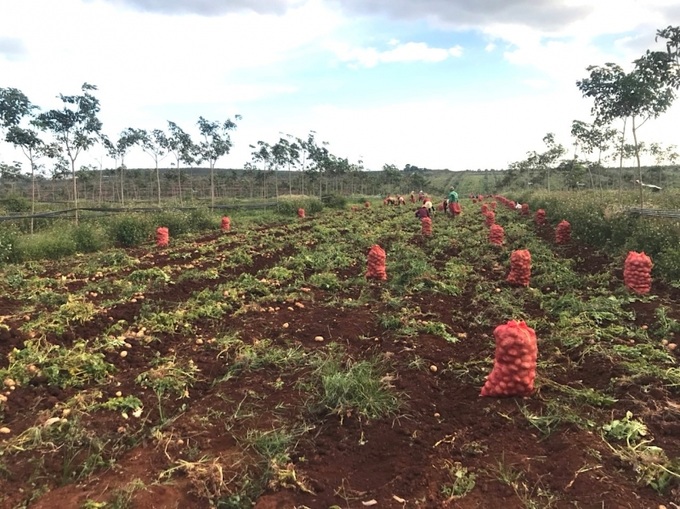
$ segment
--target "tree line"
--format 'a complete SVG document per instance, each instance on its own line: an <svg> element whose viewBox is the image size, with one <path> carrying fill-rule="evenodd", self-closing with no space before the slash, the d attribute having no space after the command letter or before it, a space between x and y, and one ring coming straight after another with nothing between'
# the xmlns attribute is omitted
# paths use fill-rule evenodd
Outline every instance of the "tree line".
<svg viewBox="0 0 680 509"><path fill-rule="evenodd" d="M624 160L635 159L638 181L643 182L643 177L652 178L662 185L663 165L675 165L679 158L675 145L665 147L657 143L646 144L639 139L639 129L650 120L657 118L668 110L675 100L680 84L680 26L669 26L657 31L655 40L665 41L666 51L647 51L639 58L632 62L632 67L628 72L618 64L609 62L602 65L592 65L587 68L589 75L575 83L584 98L592 99L591 122L574 119L570 128L574 146L573 157L564 159L568 149L556 142L554 134L548 132L543 139L545 150L529 152L526 159L511 163L508 172L503 180L503 185L540 185L551 189L551 173L558 171L563 175L568 187L588 186L594 188L612 183L610 174L603 165L606 156L617 162L619 170L618 187L622 187L627 174ZM656 165L644 175L640 157L645 153L653 158ZM628 140L628 129L632 136L632 144ZM622 128L616 128L614 124L620 124Z"/></svg>

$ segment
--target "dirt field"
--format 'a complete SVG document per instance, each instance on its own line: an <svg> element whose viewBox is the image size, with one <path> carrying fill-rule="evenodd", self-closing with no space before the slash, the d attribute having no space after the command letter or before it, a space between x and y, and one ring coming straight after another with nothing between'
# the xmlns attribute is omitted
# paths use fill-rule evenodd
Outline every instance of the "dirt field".
<svg viewBox="0 0 680 509"><path fill-rule="evenodd" d="M0 507L63 508L332 508L437 508L671 508L680 505L680 406L677 350L671 351L680 317L678 290L655 280L651 296L635 296L622 285L622 262L580 245L554 246L551 228L538 228L514 211L498 210L497 223L506 226L505 247L489 246L479 204L465 203L461 218L434 217L432 238L424 238L410 208L391 207L331 213L263 226L235 224L233 231L171 241L171 247L122 250L4 268L1 303L0 372L5 380L0 419ZM480 398L480 389L493 365L495 327L512 319L525 320L540 338L536 390L529 398ZM529 248L533 256L532 283L527 289L506 284L509 253L518 248ZM365 360L375 385L353 385L350 389L369 401L329 395L329 380L353 373ZM366 281L366 254L371 244L380 244L387 253L387 281Z"/></svg>

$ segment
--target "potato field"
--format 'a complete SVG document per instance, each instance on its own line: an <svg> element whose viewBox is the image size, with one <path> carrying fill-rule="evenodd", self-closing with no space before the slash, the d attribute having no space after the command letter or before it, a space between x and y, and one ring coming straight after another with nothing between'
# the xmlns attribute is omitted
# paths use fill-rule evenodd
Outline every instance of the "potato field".
<svg viewBox="0 0 680 509"><path fill-rule="evenodd" d="M139 248L115 249L53 261L32 261L0 267L0 508L256 508L260 509L427 508L680 508L680 372L676 342L680 337L680 288L653 278L649 293L635 291L624 284L625 253L615 258L572 240L563 226L558 240L555 229L562 219L545 210L545 222L508 205L509 199L462 200L462 214L454 219L439 211L432 217L430 235L423 233L413 205L395 206L377 203L266 220L232 216L228 230L169 239L167 247L156 247L151 231L148 244ZM536 344L516 351L517 371L493 375L497 328L509 323ZM366 278L371 251L371 272L386 276Z"/></svg>

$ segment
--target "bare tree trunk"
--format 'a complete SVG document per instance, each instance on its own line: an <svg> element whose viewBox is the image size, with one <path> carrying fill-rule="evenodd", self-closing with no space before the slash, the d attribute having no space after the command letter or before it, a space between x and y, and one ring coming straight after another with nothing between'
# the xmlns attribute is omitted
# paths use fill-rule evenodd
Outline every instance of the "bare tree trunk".
<svg viewBox="0 0 680 509"><path fill-rule="evenodd" d="M35 200L36 186L35 177L34 164L31 158L31 176L32 188L31 193L32 191L31 202L31 215L30 230L31 236L34 232L34 225L35 205Z"/></svg>
<svg viewBox="0 0 680 509"><path fill-rule="evenodd" d="M178 188L179 202L181 206L183 203L182 187L181 180L181 171L178 164L177 169L178 167Z"/></svg>
<svg viewBox="0 0 680 509"><path fill-rule="evenodd" d="M161 204L161 187L160 174L158 166L158 162L156 162L156 175L157 191L158 205L160 208Z"/></svg>
<svg viewBox="0 0 680 509"><path fill-rule="evenodd" d="M121 206L125 206L124 195L124 172L125 168L124 161L125 160L121 159L120 174L120 190Z"/></svg>
<svg viewBox="0 0 680 509"><path fill-rule="evenodd" d="M99 190L98 205L101 206L102 200L102 191L103 177L103 173L101 164L100 163L99 176Z"/></svg>
<svg viewBox="0 0 680 509"><path fill-rule="evenodd" d="M627 118L624 118L624 123L622 132L620 149L619 170L619 189L621 192L623 185L623 160L624 152L625 134Z"/></svg>
<svg viewBox="0 0 680 509"><path fill-rule="evenodd" d="M637 137L635 121L635 115L632 118L632 131L634 142L636 160L638 168L639 184L639 189L640 209L643 209L644 204L643 201L642 171L638 144Z"/></svg>
<svg viewBox="0 0 680 509"><path fill-rule="evenodd" d="M79 222L78 199L77 179L76 175L75 164L75 160L71 157L72 174L73 190L73 197L75 212L75 221L76 227Z"/></svg>
<svg viewBox="0 0 680 509"><path fill-rule="evenodd" d="M210 192L211 204L211 208L214 208L215 203L215 199L214 178L214 163L211 162L210 167Z"/></svg>

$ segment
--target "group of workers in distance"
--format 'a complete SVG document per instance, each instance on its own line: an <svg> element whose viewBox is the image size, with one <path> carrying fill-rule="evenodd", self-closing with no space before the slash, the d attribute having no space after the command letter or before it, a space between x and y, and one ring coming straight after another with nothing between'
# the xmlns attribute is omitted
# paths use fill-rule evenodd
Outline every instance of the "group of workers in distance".
<svg viewBox="0 0 680 509"><path fill-rule="evenodd" d="M412 191L410 194L410 202L415 204L417 200L420 204L415 213L416 217L421 220L425 217L432 217L434 211L434 207L430 198L421 190L418 194L416 199L416 194ZM448 194L440 208L448 215L455 217L461 213L461 209L458 194L452 186ZM386 205L405 205L406 201L402 195L395 196L389 195L382 201Z"/></svg>
<svg viewBox="0 0 680 509"><path fill-rule="evenodd" d="M443 203L441 208L447 216L448 215L454 218L461 213L461 209L458 194L452 186L449 192ZM421 192L419 196L422 204L416 211L415 216L421 220L425 217L432 217L434 212L434 208L431 200Z"/></svg>

